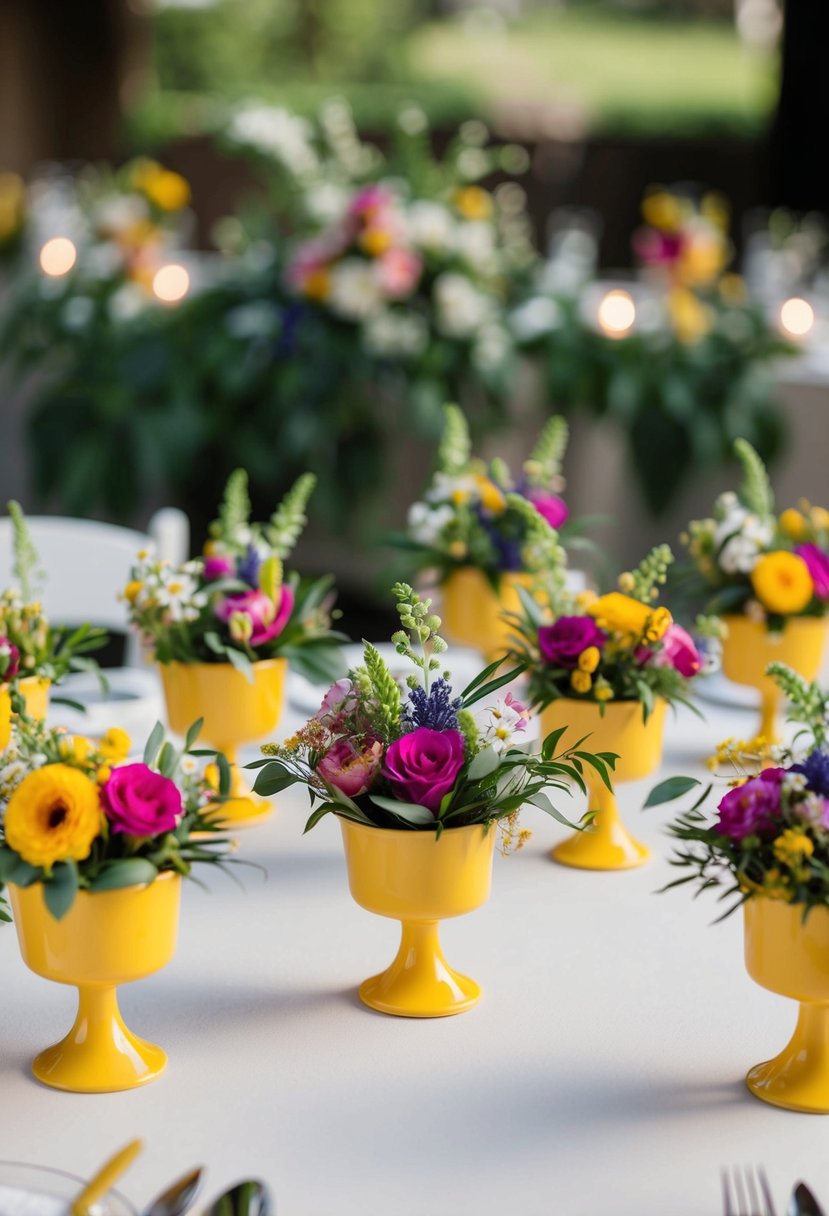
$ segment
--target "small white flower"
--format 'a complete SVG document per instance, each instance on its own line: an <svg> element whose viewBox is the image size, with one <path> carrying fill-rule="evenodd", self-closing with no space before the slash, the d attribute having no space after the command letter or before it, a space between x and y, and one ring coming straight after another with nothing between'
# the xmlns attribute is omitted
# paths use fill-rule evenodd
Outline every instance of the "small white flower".
<svg viewBox="0 0 829 1216"><path fill-rule="evenodd" d="M479 486L474 476L470 474L453 475L438 471L434 475L425 496L426 501L430 503L445 503L449 501L462 501L479 496Z"/></svg>
<svg viewBox="0 0 829 1216"><path fill-rule="evenodd" d="M519 341L531 341L558 328L562 322L562 310L557 301L547 297L536 297L527 301L514 311L510 318L510 324L513 332Z"/></svg>
<svg viewBox="0 0 829 1216"><path fill-rule="evenodd" d="M406 216L406 227L409 238L415 245L428 252L437 253L445 253L453 250L457 226L455 220L447 208L441 204L426 200L417 200L409 207Z"/></svg>
<svg viewBox="0 0 829 1216"><path fill-rule="evenodd" d="M78 296L68 300L62 310L62 318L64 323L69 330L78 331L85 329L94 314L94 303L88 296Z"/></svg>
<svg viewBox="0 0 829 1216"><path fill-rule="evenodd" d="M128 283L116 290L111 297L108 305L110 316L115 322L125 322L133 320L146 310L149 302L148 298L142 290L134 284Z"/></svg>
<svg viewBox="0 0 829 1216"><path fill-rule="evenodd" d="M364 331L364 338L367 349L378 356L413 356L421 353L425 348L428 341L428 328L424 319L414 314L385 311L367 321Z"/></svg>
<svg viewBox="0 0 829 1216"><path fill-rule="evenodd" d="M353 320L365 320L379 312L384 303L381 286L372 264L367 260L356 258L345 258L334 266L330 273L330 291L328 302L331 310L346 319Z"/></svg>
<svg viewBox="0 0 829 1216"><path fill-rule="evenodd" d="M155 595L156 601L161 607L166 608L168 618L172 623L184 620L190 621L197 619L200 609L206 605L207 597L204 592L199 592L196 580L182 571L170 571L165 574Z"/></svg>
<svg viewBox="0 0 829 1216"><path fill-rule="evenodd" d="M458 254L471 268L480 270L489 264L495 251L495 233L492 225L484 219L479 221L469 221L458 225L455 238L455 247Z"/></svg>
<svg viewBox="0 0 829 1216"><path fill-rule="evenodd" d="M433 287L438 317L438 327L447 337L469 338L491 318L493 307L491 299L478 290L467 276L448 271L437 278Z"/></svg>
<svg viewBox="0 0 829 1216"><path fill-rule="evenodd" d="M319 159L312 145L313 128L307 120L292 114L285 109L264 105L253 105L239 109L230 123L229 135L238 142L248 145L277 158L298 177L309 176L319 169Z"/></svg>
<svg viewBox="0 0 829 1216"><path fill-rule="evenodd" d="M718 556L718 562L722 570L727 574L750 573L757 563L759 556L759 548L753 540L737 534L724 544Z"/></svg>
<svg viewBox="0 0 829 1216"><path fill-rule="evenodd" d="M479 333L473 353L473 358L476 364L485 371L493 371L500 367L511 351L511 343L508 333L501 326L493 325L487 325Z"/></svg>
<svg viewBox="0 0 829 1216"><path fill-rule="evenodd" d="M439 538L444 529L455 518L455 513L451 507L447 505L432 507L422 502L416 502L410 506L407 519L409 531L413 538L425 545L433 545Z"/></svg>

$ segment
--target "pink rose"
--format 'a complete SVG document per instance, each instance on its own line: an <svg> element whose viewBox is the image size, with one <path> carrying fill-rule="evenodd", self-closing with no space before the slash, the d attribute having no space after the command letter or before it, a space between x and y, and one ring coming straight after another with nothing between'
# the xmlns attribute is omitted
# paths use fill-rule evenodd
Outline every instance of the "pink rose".
<svg viewBox="0 0 829 1216"><path fill-rule="evenodd" d="M350 679L344 678L335 682L327 691L318 710L314 715L314 719L333 731L337 731L344 717L356 710L358 703L353 684Z"/></svg>
<svg viewBox="0 0 829 1216"><path fill-rule="evenodd" d="M423 806L436 813L445 794L452 788L464 762L464 737L458 730L435 731L427 727L419 727L394 742L387 749L383 774L393 787L394 793L400 800Z"/></svg>
<svg viewBox="0 0 829 1216"><path fill-rule="evenodd" d="M814 543L807 543L795 547L794 552L803 559L807 566L814 586L814 591L817 598L824 601L829 599L829 556Z"/></svg>
<svg viewBox="0 0 829 1216"><path fill-rule="evenodd" d="M379 741L370 742L362 751L358 751L350 740L344 738L337 741L319 762L315 771L328 783L352 798L365 793L371 788L379 771L382 758L383 746Z"/></svg>
<svg viewBox="0 0 829 1216"><path fill-rule="evenodd" d="M220 555L206 557L204 564L204 580L211 581L225 577L232 576L235 572L234 562L231 557Z"/></svg>
<svg viewBox="0 0 829 1216"><path fill-rule="evenodd" d="M109 778L100 790L101 803L112 832L142 837L154 836L174 830L183 810L181 792L172 780L154 771L141 762L114 768Z"/></svg>
<svg viewBox="0 0 829 1216"><path fill-rule="evenodd" d="M662 647L653 654L653 666L672 666L684 677L689 678L695 676L701 669L701 658L699 652L687 631L677 624L671 624L662 638Z"/></svg>
<svg viewBox="0 0 829 1216"><path fill-rule="evenodd" d="M0 683L9 682L15 677L19 669L19 661L20 657L18 648L5 635L0 635Z"/></svg>
<svg viewBox="0 0 829 1216"><path fill-rule="evenodd" d="M557 529L569 518L569 510L563 499L556 495L535 491L531 491L528 495L529 500L538 512L549 524L553 529Z"/></svg>
<svg viewBox="0 0 829 1216"><path fill-rule="evenodd" d="M293 609L295 599L293 589L287 584L282 585L278 607L263 591L255 589L245 593L225 596L215 608L216 617L226 624L234 614L239 613L248 616L252 626L250 645L255 648L273 640L282 632L286 625Z"/></svg>
<svg viewBox="0 0 829 1216"><path fill-rule="evenodd" d="M388 298L397 300L409 297L417 287L422 270L422 260L416 253L404 248L392 248L380 256L377 262L380 283L383 291Z"/></svg>

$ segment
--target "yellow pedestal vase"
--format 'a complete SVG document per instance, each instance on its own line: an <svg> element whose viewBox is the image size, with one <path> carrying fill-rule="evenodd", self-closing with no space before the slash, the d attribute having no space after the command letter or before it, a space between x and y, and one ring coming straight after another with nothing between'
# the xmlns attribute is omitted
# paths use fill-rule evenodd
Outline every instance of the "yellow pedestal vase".
<svg viewBox="0 0 829 1216"><path fill-rule="evenodd" d="M355 901L370 912L402 921L401 948L386 971L363 982L358 990L361 1000L372 1008L385 1013L409 1017L441 1017L464 1012L479 1001L482 992L475 981L451 969L439 944L438 928L440 920L469 913L485 902L490 893L493 850L497 831L496 824L447 829L437 841L432 831L399 830L369 827L340 818L350 889Z"/></svg>
<svg viewBox="0 0 829 1216"><path fill-rule="evenodd" d="M794 617L787 620L782 632L770 632L763 622L754 621L745 616L731 615L723 618L728 630L723 643L722 666L724 674L735 683L757 688L761 703L761 721L758 733L765 737L768 742L774 742L778 737L776 722L778 707L782 698L781 691L773 680L765 675L766 666L773 661L787 664L808 681L813 680L819 671L824 650L829 622L825 617Z"/></svg>
<svg viewBox="0 0 829 1216"><path fill-rule="evenodd" d="M47 678L35 676L21 678L18 684L18 689L25 702L27 715L39 721L43 721L48 710L50 682ZM12 715L11 700L8 688L0 688L0 751L4 750L10 739Z"/></svg>
<svg viewBox="0 0 829 1216"><path fill-rule="evenodd" d="M273 810L272 803L254 794L242 774L236 761L238 746L270 737L278 725L284 704L287 660L278 658L253 663L253 684L231 664L172 663L160 665L169 725L174 732L183 735L194 721L203 717L204 723L200 738L224 753L232 767L231 798L221 806L221 824L235 829L259 821Z"/></svg>
<svg viewBox="0 0 829 1216"><path fill-rule="evenodd" d="M45 1085L68 1091L97 1093L133 1089L157 1078L167 1065L165 1051L133 1034L123 1022L118 1008L116 986L147 976L168 964L176 946L181 877L167 871L151 884L94 893L80 891L65 916L57 921L46 907L40 882L26 888L9 885L13 917L24 961L31 970L48 979L78 987L79 1005L74 1025L65 1039L37 1055L32 1066L33 1074Z"/></svg>
<svg viewBox="0 0 829 1216"><path fill-rule="evenodd" d="M762 1101L794 1111L829 1114L829 910L821 907L813 909L803 924L803 906L755 896L744 903L745 951L746 967L752 979L764 988L799 1002L799 1013L794 1033L789 1043L777 1056L750 1069L746 1077L748 1089Z"/></svg>
<svg viewBox="0 0 829 1216"><path fill-rule="evenodd" d="M508 648L508 638L514 632L501 614L519 612L521 608L517 587L530 588L532 580L528 574L508 572L501 575L498 594L481 570L473 567L462 567L452 573L442 585L442 630L451 642L479 649L489 663L502 656Z"/></svg>
<svg viewBox="0 0 829 1216"><path fill-rule="evenodd" d="M606 703L603 717L596 702L559 698L541 713L541 737L560 727L567 727L567 738L574 740L589 734L584 746L592 752L613 751L619 755L612 777L613 784L642 779L657 769L661 759L666 702L659 699L645 724L640 702L622 701ZM588 788L588 809L597 812L591 827L575 834L552 850L552 857L562 865L597 870L616 870L637 867L649 858L650 850L631 836L621 820L615 795L607 789L595 770L585 765L584 778Z"/></svg>

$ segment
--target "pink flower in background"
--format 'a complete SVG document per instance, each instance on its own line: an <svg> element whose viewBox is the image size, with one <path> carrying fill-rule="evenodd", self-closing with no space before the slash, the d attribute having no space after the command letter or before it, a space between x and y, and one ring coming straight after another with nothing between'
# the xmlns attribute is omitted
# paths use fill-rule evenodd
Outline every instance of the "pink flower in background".
<svg viewBox="0 0 829 1216"><path fill-rule="evenodd" d="M395 201L395 196L389 188L380 183L372 183L360 189L352 199L347 208L347 216L357 218L364 221L375 220L378 213L393 209Z"/></svg>
<svg viewBox="0 0 829 1216"><path fill-rule="evenodd" d="M180 791L173 781L152 770L142 762L116 767L100 790L101 803L112 832L140 836L152 836L171 831L175 828L182 813L182 799Z"/></svg>
<svg viewBox="0 0 829 1216"><path fill-rule="evenodd" d="M632 241L635 253L645 263L651 265L671 265L677 261L681 253L684 242L680 233L665 233L652 228L641 228L634 233Z"/></svg>
<svg viewBox="0 0 829 1216"><path fill-rule="evenodd" d="M231 576L235 573L235 566L232 558L228 556L220 555L206 557L204 564L204 578L209 581Z"/></svg>
<svg viewBox="0 0 829 1216"><path fill-rule="evenodd" d="M558 529L569 518L569 510L564 500L559 496L539 491L530 491L527 495L528 499L539 513L554 529Z"/></svg>
<svg viewBox="0 0 829 1216"><path fill-rule="evenodd" d="M389 299L404 299L411 295L417 287L422 271L422 259L415 253L405 248L392 248L380 256L377 262L379 279L384 293Z"/></svg>
<svg viewBox="0 0 829 1216"><path fill-rule="evenodd" d="M225 596L215 608L216 617L226 624L233 615L238 613L246 615L251 620L252 630L249 644L253 647L261 646L279 636L287 623L294 605L294 593L289 584L282 585L278 607L262 590L252 590L243 594Z"/></svg>
<svg viewBox="0 0 829 1216"><path fill-rule="evenodd" d="M11 681L16 675L19 669L19 649L5 636L0 634L0 683ZM5 669L2 668L5 662Z"/></svg>
<svg viewBox="0 0 829 1216"><path fill-rule="evenodd" d="M814 543L806 543L795 547L794 551L806 564L814 586L815 595L822 600L829 600L829 556Z"/></svg>
<svg viewBox="0 0 829 1216"><path fill-rule="evenodd" d="M589 647L602 648L607 637L590 616L561 616L550 626L539 627L538 638L539 648L543 660L551 665L572 669L577 667L580 654Z"/></svg>
<svg viewBox="0 0 829 1216"><path fill-rule="evenodd" d="M768 831L776 831L781 801L780 785L787 775L787 769L773 768L762 771L758 776L731 790L723 797L718 806L719 820L715 826L720 833L733 839L740 840L747 836Z"/></svg>
<svg viewBox="0 0 829 1216"><path fill-rule="evenodd" d="M453 729L438 731L425 727L419 727L394 742L387 749L383 774L393 787L394 793L400 800L423 806L434 813L439 809L442 798L451 789L464 762L464 738L460 732Z"/></svg>
<svg viewBox="0 0 829 1216"><path fill-rule="evenodd" d="M314 720L318 721L333 733L337 733L342 727L346 717L357 709L358 701L353 683L350 679L344 678L335 682L327 691L318 710L314 715Z"/></svg>
<svg viewBox="0 0 829 1216"><path fill-rule="evenodd" d="M317 765L316 771L326 782L353 798L367 792L372 786L379 771L383 752L383 744L376 740L366 745L362 751L358 750L350 739L341 738L333 745Z"/></svg>
<svg viewBox="0 0 829 1216"><path fill-rule="evenodd" d="M671 624L663 636L661 649L653 654L653 666L672 666L684 677L689 678L695 676L701 668L701 656L691 637L685 629L676 624Z"/></svg>

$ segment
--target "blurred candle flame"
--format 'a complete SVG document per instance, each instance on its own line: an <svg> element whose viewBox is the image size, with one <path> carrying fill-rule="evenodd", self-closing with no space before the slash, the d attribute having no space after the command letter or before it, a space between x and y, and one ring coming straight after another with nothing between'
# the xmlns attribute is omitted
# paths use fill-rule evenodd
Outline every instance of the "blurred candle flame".
<svg viewBox="0 0 829 1216"><path fill-rule="evenodd" d="M152 287L155 296L164 303L176 303L183 299L187 294L190 284L190 277L185 267L178 264L169 264L160 268L154 276Z"/></svg>
<svg viewBox="0 0 829 1216"><path fill-rule="evenodd" d="M794 297L785 301L781 307L779 315L781 327L788 335L798 338L802 338L808 335L814 326L815 316L813 308L804 298Z"/></svg>
<svg viewBox="0 0 829 1216"><path fill-rule="evenodd" d="M73 267L77 260L77 251L75 245L68 237L55 237L45 242L41 249L39 258L42 271L50 277L60 277L68 273Z"/></svg>
<svg viewBox="0 0 829 1216"><path fill-rule="evenodd" d="M622 337L632 329L636 318L636 307L632 296L626 291L619 289L615 289L608 292L601 301L598 310L598 323L603 332L610 337Z"/></svg>

